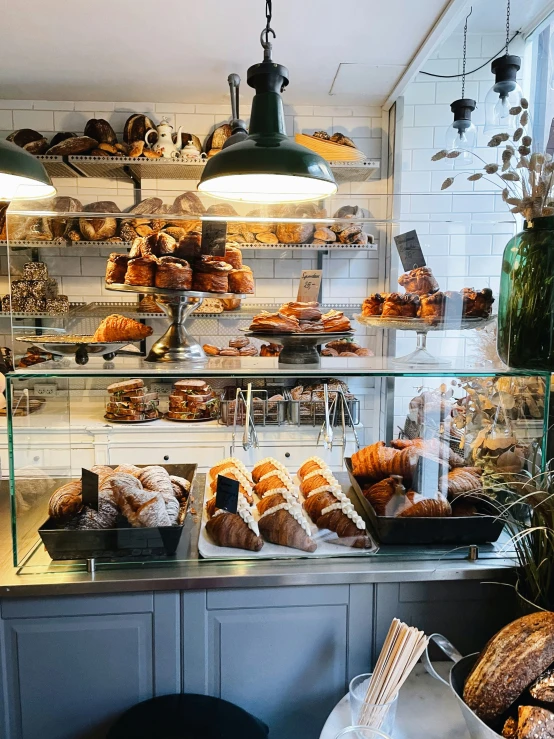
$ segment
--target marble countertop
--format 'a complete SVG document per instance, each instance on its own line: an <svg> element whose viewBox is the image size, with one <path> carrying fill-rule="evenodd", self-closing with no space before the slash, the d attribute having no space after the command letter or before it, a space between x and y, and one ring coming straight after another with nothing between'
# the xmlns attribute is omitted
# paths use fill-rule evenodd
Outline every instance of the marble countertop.
<svg viewBox="0 0 554 739"><path fill-rule="evenodd" d="M426 672L422 664L418 664L400 692L395 728L392 739L466 739L470 737L463 717L455 697L448 687L434 678ZM319 739L335 739L339 732L351 724L348 696L345 696L337 705L329 717ZM452 666L453 662L437 662L435 667L440 675L446 679Z"/></svg>

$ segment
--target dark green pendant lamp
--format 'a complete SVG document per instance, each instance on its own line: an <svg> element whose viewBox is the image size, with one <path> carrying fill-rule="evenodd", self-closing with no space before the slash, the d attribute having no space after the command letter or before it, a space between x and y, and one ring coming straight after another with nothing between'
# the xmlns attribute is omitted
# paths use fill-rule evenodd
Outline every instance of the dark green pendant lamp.
<svg viewBox="0 0 554 739"><path fill-rule="evenodd" d="M289 140L286 134L284 111L280 94L288 84L288 69L272 61L269 34L276 35L270 27L271 17L271 0L266 0L267 25L261 36L261 43L264 50L264 61L249 68L247 74L247 83L256 90L252 105L249 133L247 138L224 149L208 160L197 189L220 199L261 203L297 202L321 199L337 193L337 185L328 163L320 156L309 149Z"/></svg>
<svg viewBox="0 0 554 739"><path fill-rule="evenodd" d="M15 144L4 140L0 140L0 201L6 201L26 199L36 199L49 197L55 195L56 191L42 163L31 154Z"/></svg>

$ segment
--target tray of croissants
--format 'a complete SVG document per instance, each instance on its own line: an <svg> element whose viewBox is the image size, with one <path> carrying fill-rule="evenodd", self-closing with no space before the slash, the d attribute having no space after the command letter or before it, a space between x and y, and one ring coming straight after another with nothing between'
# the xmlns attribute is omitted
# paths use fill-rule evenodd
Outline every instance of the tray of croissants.
<svg viewBox="0 0 554 739"><path fill-rule="evenodd" d="M83 501L82 480L72 480L58 487L51 496L48 509L49 519L39 528L39 534L50 556L53 560L158 556L170 556L174 554L180 541L188 508L190 491L197 468L197 464L155 465L140 466L129 464L122 464L118 466L94 465L89 470L98 476L98 501L96 506Z"/></svg>
<svg viewBox="0 0 554 739"><path fill-rule="evenodd" d="M395 439L387 446L382 440L361 449L344 460L354 492L378 539L383 544L480 544L496 542L502 532L503 522L496 517L494 507L483 492L481 469L466 465L464 459L452 449L448 443L436 438Z"/></svg>
<svg viewBox="0 0 554 739"><path fill-rule="evenodd" d="M207 474L198 552L205 558L286 558L302 556L349 556L374 552L377 548L367 529L366 522L359 514L338 480L323 460L317 457L309 457L294 475L275 459L270 457L261 460L250 469L234 456L219 461ZM226 477L239 482L239 493L236 513L217 507L217 492L218 476Z"/></svg>

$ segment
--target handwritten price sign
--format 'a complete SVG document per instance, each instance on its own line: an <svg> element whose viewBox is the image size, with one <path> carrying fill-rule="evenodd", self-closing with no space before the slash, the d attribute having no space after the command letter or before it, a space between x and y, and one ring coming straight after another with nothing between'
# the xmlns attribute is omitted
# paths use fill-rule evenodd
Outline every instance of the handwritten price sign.
<svg viewBox="0 0 554 739"><path fill-rule="evenodd" d="M318 301L318 298L321 284L322 274L322 270L303 270L301 276L297 297L297 302L305 302Z"/></svg>

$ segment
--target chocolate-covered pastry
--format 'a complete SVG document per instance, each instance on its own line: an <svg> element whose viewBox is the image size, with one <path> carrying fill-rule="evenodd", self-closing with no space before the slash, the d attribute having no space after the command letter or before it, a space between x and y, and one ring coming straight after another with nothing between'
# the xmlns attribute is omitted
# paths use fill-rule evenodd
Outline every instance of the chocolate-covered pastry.
<svg viewBox="0 0 554 739"><path fill-rule="evenodd" d="M155 257L146 255L148 256L134 258L129 260L125 277L124 283L130 285L150 287L154 286L155 280L156 263L157 261Z"/></svg>
<svg viewBox="0 0 554 739"><path fill-rule="evenodd" d="M430 268L425 266L416 268L400 276L398 280L399 284L404 287L407 293L413 293L417 295L423 295L433 293L439 290L439 285Z"/></svg>
<svg viewBox="0 0 554 739"><path fill-rule="evenodd" d="M381 314L383 318L387 317L391 318L396 317L416 317L419 307L420 299L417 295L409 294L401 295L398 293L392 293L387 296L384 302Z"/></svg>
<svg viewBox="0 0 554 739"><path fill-rule="evenodd" d="M377 293L371 295L365 299L362 305L362 316L372 316L381 315L382 313L384 302L389 295Z"/></svg>
<svg viewBox="0 0 554 739"><path fill-rule="evenodd" d="M294 316L300 321L317 321L321 319L322 314L318 302L290 302L281 306L279 312L288 316Z"/></svg>
<svg viewBox="0 0 554 739"><path fill-rule="evenodd" d="M181 290L190 290L192 285L192 270L188 262L172 256L164 256L159 258L155 276L155 286L161 288Z"/></svg>
<svg viewBox="0 0 554 739"><path fill-rule="evenodd" d="M194 264L193 285L193 290L210 292L229 292L229 274L233 267L225 262L215 261L209 256L201 256L195 260Z"/></svg>
<svg viewBox="0 0 554 739"><path fill-rule="evenodd" d="M105 282L108 284L118 283L119 284L124 283L129 260L129 256L125 254L119 254L114 252L110 254L107 262L105 278Z"/></svg>
<svg viewBox="0 0 554 739"><path fill-rule="evenodd" d="M228 276L229 292L248 294L253 294L255 291L253 271L249 266L244 266L239 269L232 269Z"/></svg>
<svg viewBox="0 0 554 739"><path fill-rule="evenodd" d="M492 305L494 301L492 290L487 288L477 291L472 288L464 288L461 292L463 303L463 317L489 317L492 311Z"/></svg>

